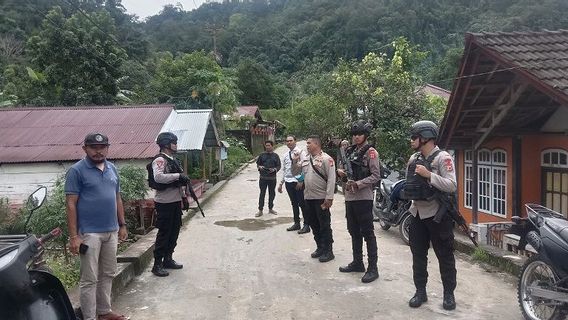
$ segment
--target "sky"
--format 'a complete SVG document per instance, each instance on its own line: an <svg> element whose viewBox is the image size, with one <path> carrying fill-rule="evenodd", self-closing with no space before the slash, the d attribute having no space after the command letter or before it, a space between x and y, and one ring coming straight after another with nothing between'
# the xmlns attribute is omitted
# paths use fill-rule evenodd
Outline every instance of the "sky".
<svg viewBox="0 0 568 320"><path fill-rule="evenodd" d="M160 12L164 5L169 4L175 5L178 3L180 3L185 11L190 11L198 7L202 4L206 2L206 0L122 0L121 2L123 6L127 9L127 13L131 14L135 14L142 19L146 18L146 17L158 14Z"/></svg>

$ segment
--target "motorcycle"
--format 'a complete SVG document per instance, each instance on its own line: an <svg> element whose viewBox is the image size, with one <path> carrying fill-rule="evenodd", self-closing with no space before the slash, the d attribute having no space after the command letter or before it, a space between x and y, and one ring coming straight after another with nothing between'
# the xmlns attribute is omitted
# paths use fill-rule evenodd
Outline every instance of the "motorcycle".
<svg viewBox="0 0 568 320"><path fill-rule="evenodd" d="M0 237L0 319L29 319L56 320L77 319L71 303L65 289L60 280L50 272L43 259L44 247L46 243L61 234L61 229L57 228L46 235L39 238L32 234L12 235L4 235ZM34 211L38 209L44 203L47 193L46 187L41 187L28 197L27 205L30 212L23 229L27 231L27 226Z"/></svg>
<svg viewBox="0 0 568 320"><path fill-rule="evenodd" d="M409 230L411 219L411 215L408 210L411 204L411 200L405 200L400 197L400 192L404 186L406 180L404 179L394 182L386 178L392 173L387 169L383 167L381 171L382 178L379 186L374 189L374 197L373 212L382 230L388 230L392 227L398 226L402 240L408 245L409 243Z"/></svg>
<svg viewBox="0 0 568 320"><path fill-rule="evenodd" d="M520 308L525 319L532 320L565 319L568 312L568 220L561 214L537 204L526 204L527 218L513 217L515 224L512 229L513 233L517 233L520 237L519 248L525 248L529 243L537 254L528 259L522 268L518 285L518 300Z"/></svg>

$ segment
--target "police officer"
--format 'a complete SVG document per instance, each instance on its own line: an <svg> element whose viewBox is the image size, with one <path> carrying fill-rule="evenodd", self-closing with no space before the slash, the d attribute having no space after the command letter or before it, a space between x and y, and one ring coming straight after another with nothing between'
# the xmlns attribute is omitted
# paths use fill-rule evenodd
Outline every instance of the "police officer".
<svg viewBox="0 0 568 320"><path fill-rule="evenodd" d="M338 268L340 272L365 272L362 249L363 238L367 244L368 267L361 281L367 283L374 281L379 277L377 265L378 258L377 253L377 244L374 232L373 217L373 187L380 179L380 169L377 151L368 143L367 139L373 126L361 119L352 124L351 133L355 144L347 148L344 161L349 161L352 173L346 170L346 166L341 160L338 175L347 181L345 185L345 200L347 227L352 239L353 261L346 266Z"/></svg>
<svg viewBox="0 0 568 320"><path fill-rule="evenodd" d="M170 132L163 132L158 135L156 142L160 148L160 152L151 163L153 171L153 181L151 181L150 186L156 188L156 193L154 198L157 215L156 226L158 230L156 238L154 253L154 265L151 271L155 275L161 277L170 275L165 269L180 269L184 266L175 261L172 257L177 241L181 225L182 206L187 206L187 200L185 192L185 187L189 181L188 176L184 174L180 165L174 157L174 155L177 151L177 136Z"/></svg>
<svg viewBox="0 0 568 320"><path fill-rule="evenodd" d="M407 179L404 191L407 198L412 200L410 211L414 218L410 224L409 235L410 245L413 258L413 276L416 292L409 302L410 307L417 308L427 301L426 287L428 275L427 270L427 256L430 242L438 259L443 287L443 309L452 310L456 307L454 292L456 285L456 273L453 243L454 238L453 229L453 222L450 216L446 214L439 223L433 220L440 206L435 196L437 192L454 193L457 188L455 171L452 157L446 152L439 149L435 143L438 136L438 128L432 121L418 121L412 125L410 132L411 146L416 152L408 162Z"/></svg>

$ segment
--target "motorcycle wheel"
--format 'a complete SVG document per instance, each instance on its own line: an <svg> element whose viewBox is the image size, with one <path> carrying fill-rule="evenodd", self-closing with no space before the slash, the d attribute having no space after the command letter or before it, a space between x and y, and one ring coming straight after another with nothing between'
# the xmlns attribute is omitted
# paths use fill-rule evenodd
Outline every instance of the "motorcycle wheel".
<svg viewBox="0 0 568 320"><path fill-rule="evenodd" d="M382 230L390 230L388 229L392 226L382 218L382 211L387 205L386 200L381 194L379 190L375 189L374 192L373 210L373 214L375 217L375 221L378 221L380 226Z"/></svg>
<svg viewBox="0 0 568 320"><path fill-rule="evenodd" d="M530 320L551 320L563 318L561 309L562 303L560 302L556 303L551 300L532 296L530 290L531 285L549 289L553 286L551 285L559 280L558 276L551 266L548 265L539 255L535 255L527 260L521 271L518 287L518 300L520 308L525 319Z"/></svg>
<svg viewBox="0 0 568 320"><path fill-rule="evenodd" d="M409 245L409 230L412 219L412 215L408 213L406 215L401 222L399 226L399 230L401 235L402 240L404 241L406 245Z"/></svg>

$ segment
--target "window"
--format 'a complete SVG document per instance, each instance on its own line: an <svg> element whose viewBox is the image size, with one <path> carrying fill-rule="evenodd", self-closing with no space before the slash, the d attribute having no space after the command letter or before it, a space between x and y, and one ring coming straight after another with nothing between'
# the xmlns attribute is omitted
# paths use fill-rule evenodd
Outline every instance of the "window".
<svg viewBox="0 0 568 320"><path fill-rule="evenodd" d="M549 149L542 152L541 158L541 162L543 178L543 183L542 187L543 191L543 197L542 202L546 207L563 214L567 217L568 211L568 152L561 149Z"/></svg>
<svg viewBox="0 0 568 320"><path fill-rule="evenodd" d="M505 216L507 207L506 202L507 178L506 151L498 149L492 151L485 149L478 151L477 157L478 161L477 198L478 207L480 211L500 216ZM468 208L472 208L473 202L473 151L465 151L464 156L465 161L464 180L464 200L465 198L464 206Z"/></svg>

